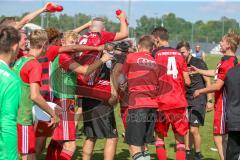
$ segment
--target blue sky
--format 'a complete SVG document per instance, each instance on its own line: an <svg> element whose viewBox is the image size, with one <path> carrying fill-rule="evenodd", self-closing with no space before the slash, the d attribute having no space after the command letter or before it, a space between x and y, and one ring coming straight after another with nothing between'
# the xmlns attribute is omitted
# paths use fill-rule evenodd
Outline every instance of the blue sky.
<svg viewBox="0 0 240 160"><path fill-rule="evenodd" d="M136 19L144 15L155 17L160 17L164 14L170 13L171 12L175 13L179 17L181 17L189 21L194 22L198 20L208 21L209 20L215 20L219 19L224 16L237 19L238 22L240 22L240 0L231 1L225 0L213 0L191 1L187 0L183 1L177 0L173 1L173 0L164 1L160 0L131 0L130 25L135 27L136 23ZM64 11L62 12L68 14L73 15L79 12L94 16L106 16L112 20L117 21L115 17L115 9L124 9L128 14L128 8L129 0L106 0L102 1L98 0L62 0L60 1L55 1L55 2L64 6ZM42 5L49 0L42 1L38 0L0 0L0 15L13 16L18 15L25 12L29 12L34 10L42 6Z"/></svg>

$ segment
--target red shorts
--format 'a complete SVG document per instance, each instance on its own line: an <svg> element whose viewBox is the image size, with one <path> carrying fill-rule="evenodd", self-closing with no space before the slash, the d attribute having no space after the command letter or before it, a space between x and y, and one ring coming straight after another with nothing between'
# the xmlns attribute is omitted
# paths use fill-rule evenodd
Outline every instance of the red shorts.
<svg viewBox="0 0 240 160"><path fill-rule="evenodd" d="M38 137L51 137L53 133L54 129L53 129L50 127L48 127L49 122L39 120L35 122L35 136Z"/></svg>
<svg viewBox="0 0 240 160"><path fill-rule="evenodd" d="M18 152L21 154L26 154L35 153L36 139L34 131L34 126L26 126L19 124L17 124L17 128L18 142Z"/></svg>
<svg viewBox="0 0 240 160"><path fill-rule="evenodd" d="M77 89L77 95L84 97L90 98L102 101L108 101L110 99L111 95L111 89L110 82L105 80L99 80L98 83L94 84L95 85L78 84Z"/></svg>
<svg viewBox="0 0 240 160"><path fill-rule="evenodd" d="M59 114L60 121L58 126L59 127L55 128L52 139L61 141L62 140L74 140L76 139L76 135L75 118L75 100L71 99L54 99L54 103L55 103L61 107L62 107L62 111Z"/></svg>
<svg viewBox="0 0 240 160"><path fill-rule="evenodd" d="M128 113L128 107L126 106L121 106L120 108L121 116L124 127L125 130L126 128L127 125L126 125Z"/></svg>
<svg viewBox="0 0 240 160"><path fill-rule="evenodd" d="M226 117L225 119L226 115L225 115L226 113L225 112L217 110L215 110L214 113L214 126L213 133L218 135L222 135L227 133L226 122Z"/></svg>
<svg viewBox="0 0 240 160"><path fill-rule="evenodd" d="M161 134L165 137L167 137L168 130L170 125L171 124L173 132L182 136L184 136L187 132L189 128L189 124L187 114L187 110L184 106L184 108L180 108L169 110L159 111L157 115L157 120L155 126L155 131Z"/></svg>

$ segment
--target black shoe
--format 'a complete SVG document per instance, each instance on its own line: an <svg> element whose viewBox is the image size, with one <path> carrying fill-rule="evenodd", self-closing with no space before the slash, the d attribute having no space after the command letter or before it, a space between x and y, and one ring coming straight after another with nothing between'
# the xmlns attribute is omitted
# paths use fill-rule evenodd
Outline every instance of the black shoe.
<svg viewBox="0 0 240 160"><path fill-rule="evenodd" d="M205 157L200 153L202 152L195 152L194 156L194 160L201 160Z"/></svg>
<svg viewBox="0 0 240 160"><path fill-rule="evenodd" d="M192 160L192 154L191 150L186 150L186 160Z"/></svg>

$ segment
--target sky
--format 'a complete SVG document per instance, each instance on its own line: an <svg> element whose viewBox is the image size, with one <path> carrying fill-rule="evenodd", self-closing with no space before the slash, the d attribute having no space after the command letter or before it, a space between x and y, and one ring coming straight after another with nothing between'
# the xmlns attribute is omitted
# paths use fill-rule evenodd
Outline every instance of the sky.
<svg viewBox="0 0 240 160"><path fill-rule="evenodd" d="M71 15L79 13L83 13L89 15L93 17L100 16L106 16L112 20L117 22L115 15L115 10L120 9L125 10L129 17L130 26L136 26L136 20L140 18L141 16L146 15L150 17L157 17L161 18L162 15L170 13L175 13L177 17L180 17L192 22L195 22L199 20L207 21L210 20L218 20L222 17L225 16L229 18L234 18L240 23L240 0L231 1L227 0L184 0L186 1L174 0L176 1L170 0L166 1L160 0L106 0L63 0L57 1L52 0L55 2L62 5L64 8L63 14L64 13ZM14 16L19 15L25 12L30 12L35 10L41 7L45 3L49 1L47 0L0 0L0 15L10 16ZM130 12L129 9L129 3L130 5Z"/></svg>

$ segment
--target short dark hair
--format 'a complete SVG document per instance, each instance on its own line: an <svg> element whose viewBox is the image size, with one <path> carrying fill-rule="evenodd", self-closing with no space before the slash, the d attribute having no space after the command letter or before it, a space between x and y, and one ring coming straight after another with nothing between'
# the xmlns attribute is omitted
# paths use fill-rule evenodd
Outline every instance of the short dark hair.
<svg viewBox="0 0 240 160"><path fill-rule="evenodd" d="M148 35L144 36L142 36L139 40L138 45L147 49L149 49L150 52L153 48L154 46L154 44L153 37Z"/></svg>
<svg viewBox="0 0 240 160"><path fill-rule="evenodd" d="M152 35L155 37L158 37L162 40L168 41L169 37L168 30L166 28L162 27L158 27L156 28L152 31Z"/></svg>
<svg viewBox="0 0 240 160"><path fill-rule="evenodd" d="M7 25L7 27L10 23L15 22L16 22L16 18L14 17L5 17L0 21L0 25Z"/></svg>
<svg viewBox="0 0 240 160"><path fill-rule="evenodd" d="M57 28L51 27L47 28L44 30L47 32L48 40L49 44L51 44L57 39L61 39L62 35Z"/></svg>
<svg viewBox="0 0 240 160"><path fill-rule="evenodd" d="M0 26L0 53L9 53L11 51L11 47L16 44L19 43L21 36L19 31L13 27L11 26Z"/></svg>
<svg viewBox="0 0 240 160"><path fill-rule="evenodd" d="M188 50L190 50L190 44L186 41L182 41L178 43L176 49L178 50L182 48L183 47L184 47Z"/></svg>

